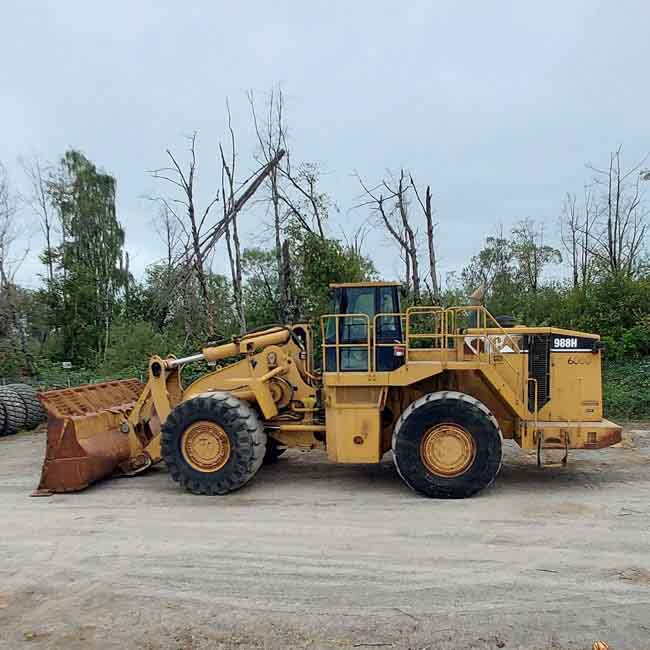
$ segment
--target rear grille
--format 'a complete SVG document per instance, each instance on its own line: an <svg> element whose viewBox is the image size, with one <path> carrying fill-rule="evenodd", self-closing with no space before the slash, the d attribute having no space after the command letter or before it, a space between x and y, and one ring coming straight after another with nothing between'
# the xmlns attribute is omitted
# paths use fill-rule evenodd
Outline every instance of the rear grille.
<svg viewBox="0 0 650 650"><path fill-rule="evenodd" d="M528 337L527 345L528 351L528 370L529 378L537 380L528 383L528 407L529 411L534 412L535 408L535 391L537 386L537 405L539 410L550 400L550 337L547 335L532 335Z"/></svg>

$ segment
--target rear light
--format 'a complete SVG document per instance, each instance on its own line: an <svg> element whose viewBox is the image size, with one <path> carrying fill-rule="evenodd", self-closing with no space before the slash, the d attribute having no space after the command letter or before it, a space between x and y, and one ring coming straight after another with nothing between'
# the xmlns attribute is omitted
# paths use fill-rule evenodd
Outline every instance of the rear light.
<svg viewBox="0 0 650 650"><path fill-rule="evenodd" d="M404 357L405 355L405 346L400 344L401 345L395 345L393 349L394 358L395 357Z"/></svg>

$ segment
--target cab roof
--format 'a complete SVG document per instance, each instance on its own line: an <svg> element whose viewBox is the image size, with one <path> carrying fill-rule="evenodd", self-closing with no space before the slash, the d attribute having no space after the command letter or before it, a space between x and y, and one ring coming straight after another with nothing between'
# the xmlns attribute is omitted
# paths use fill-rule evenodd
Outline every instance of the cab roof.
<svg viewBox="0 0 650 650"><path fill-rule="evenodd" d="M401 286L401 283L398 281L366 281L368 282L348 283L330 283L328 288L338 288L371 287L394 286Z"/></svg>

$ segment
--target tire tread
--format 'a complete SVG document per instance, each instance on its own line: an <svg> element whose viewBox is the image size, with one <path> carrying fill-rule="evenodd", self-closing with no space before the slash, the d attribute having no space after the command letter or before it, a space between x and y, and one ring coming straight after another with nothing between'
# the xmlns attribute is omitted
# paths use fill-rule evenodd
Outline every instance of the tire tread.
<svg viewBox="0 0 650 650"><path fill-rule="evenodd" d="M14 390L22 400L26 410L25 429L33 429L46 419L46 413L37 396L37 391L30 385L22 383L8 385L8 387Z"/></svg>
<svg viewBox="0 0 650 650"><path fill-rule="evenodd" d="M395 424L391 443L395 467L402 480L414 491L427 496L434 496L446 498L466 498L492 485L502 466L503 444L503 436L497 420L487 407L481 402L470 395L457 391L445 390L428 394L412 402L404 411ZM449 403L459 403L474 417L489 421L499 435L493 441L489 441L490 449L490 463L485 469L479 480L462 486L449 484L449 486L439 485L435 487L434 493L426 493L414 486L412 481L403 467L400 467L399 454L397 450L401 435L412 414L422 407L435 401L443 405ZM497 456L498 460L495 468L493 456ZM498 445L498 449L493 449L494 445Z"/></svg>
<svg viewBox="0 0 650 650"><path fill-rule="evenodd" d="M3 435L12 435L25 428L27 413L24 401L18 393L8 385L0 386L0 401L3 405L5 414L3 430Z"/></svg>
<svg viewBox="0 0 650 650"><path fill-rule="evenodd" d="M162 428L161 444L163 458L173 479L192 493L208 495L222 495L240 488L250 481L261 467L266 449L266 437L262 425L253 409L246 403L225 392L211 392L201 394L177 406L169 415ZM228 471L217 478L208 474L200 478L188 471L178 449L178 439L195 410L208 411L218 421L232 429L235 435L230 435L232 462Z"/></svg>

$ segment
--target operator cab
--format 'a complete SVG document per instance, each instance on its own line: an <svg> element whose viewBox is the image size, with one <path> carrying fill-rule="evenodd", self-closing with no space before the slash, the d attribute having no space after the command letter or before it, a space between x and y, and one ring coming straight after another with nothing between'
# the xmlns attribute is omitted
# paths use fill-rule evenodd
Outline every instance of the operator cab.
<svg viewBox="0 0 650 650"><path fill-rule="evenodd" d="M391 371L404 364L404 356L395 354L395 346L402 350L400 345L403 341L400 311L400 284L396 282L369 282L367 283L338 283L329 285L332 297L332 303L329 316L325 316L325 349L324 372L349 371L361 371L366 372L371 370L368 357L369 343L371 354L374 348L374 359L372 364L377 371Z"/></svg>

